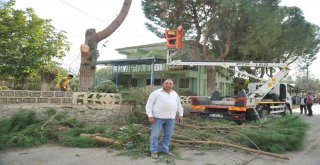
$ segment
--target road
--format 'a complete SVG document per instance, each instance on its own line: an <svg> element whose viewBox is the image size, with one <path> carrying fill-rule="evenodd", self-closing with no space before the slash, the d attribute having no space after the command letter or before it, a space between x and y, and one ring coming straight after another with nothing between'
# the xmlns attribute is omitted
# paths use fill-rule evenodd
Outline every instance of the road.
<svg viewBox="0 0 320 165"><path fill-rule="evenodd" d="M314 115L313 117L302 115L306 122L310 123L310 128L304 145L304 149L300 151L290 152L282 154L286 156L291 160L281 160L279 159L261 155L255 155L230 149L215 150L209 151L202 151L186 149L182 149L178 152L181 154L174 159L174 164L181 165L205 165L214 164L221 165L219 164L234 165L244 164L251 165L288 165L286 164L295 165L320 165L320 105L313 106ZM118 151L106 148L73 148L48 144L28 149L13 149L4 151L0 151L0 165L76 165L107 165L131 165L166 164L165 159L161 159L162 161L152 159L148 157L136 158L136 159L126 156L118 156ZM293 113L300 116L300 110L294 108ZM168 160L172 160L169 157Z"/></svg>

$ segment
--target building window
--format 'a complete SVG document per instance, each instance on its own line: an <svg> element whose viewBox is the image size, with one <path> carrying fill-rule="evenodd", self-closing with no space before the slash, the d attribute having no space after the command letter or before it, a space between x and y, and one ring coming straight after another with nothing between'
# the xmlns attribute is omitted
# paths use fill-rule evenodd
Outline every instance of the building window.
<svg viewBox="0 0 320 165"><path fill-rule="evenodd" d="M133 87L137 87L138 86L137 79L131 79L130 86Z"/></svg>
<svg viewBox="0 0 320 165"><path fill-rule="evenodd" d="M189 88L189 79L185 78L181 78L179 81L179 88Z"/></svg>

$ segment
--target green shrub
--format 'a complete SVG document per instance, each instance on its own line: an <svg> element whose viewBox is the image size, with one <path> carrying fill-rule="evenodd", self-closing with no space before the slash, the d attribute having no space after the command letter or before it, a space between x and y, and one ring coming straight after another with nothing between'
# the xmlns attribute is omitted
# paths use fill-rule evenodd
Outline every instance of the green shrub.
<svg viewBox="0 0 320 165"><path fill-rule="evenodd" d="M69 86L72 90L74 92L75 92L79 91L80 83L78 78L73 78L71 81L70 79Z"/></svg>
<svg viewBox="0 0 320 165"><path fill-rule="evenodd" d="M7 86L1 86L0 84L0 90L9 90L9 87Z"/></svg>
<svg viewBox="0 0 320 165"><path fill-rule="evenodd" d="M178 92L179 96L196 96L197 94L189 90L182 90L180 88Z"/></svg>
<svg viewBox="0 0 320 165"><path fill-rule="evenodd" d="M117 87L112 81L104 81L102 82L96 86L95 85L94 90L95 92L104 93L116 93L118 92Z"/></svg>
<svg viewBox="0 0 320 165"><path fill-rule="evenodd" d="M30 80L32 81L28 81L27 85L26 89L27 87L27 90L31 90L35 91L36 90L40 90L41 88L41 82L40 84L39 80Z"/></svg>
<svg viewBox="0 0 320 165"><path fill-rule="evenodd" d="M143 88L131 88L125 91L122 91L120 92L123 99L124 103L134 105L145 105L147 100L150 93L150 92Z"/></svg>

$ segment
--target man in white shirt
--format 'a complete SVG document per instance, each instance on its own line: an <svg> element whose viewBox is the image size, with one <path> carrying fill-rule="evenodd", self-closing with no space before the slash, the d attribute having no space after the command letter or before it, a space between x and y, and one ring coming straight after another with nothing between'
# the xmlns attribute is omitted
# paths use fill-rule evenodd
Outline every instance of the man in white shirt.
<svg viewBox="0 0 320 165"><path fill-rule="evenodd" d="M173 82L170 78L164 81L162 88L154 91L150 94L146 106L146 113L148 116L149 123L151 124L150 148L152 158L157 159L158 157L158 141L160 134L162 128L164 131L160 152L169 155L173 155L169 150L170 141L173 133L176 115L178 111L178 117L176 121L181 122L183 118L183 109L181 103L180 98L176 92L172 90Z"/></svg>

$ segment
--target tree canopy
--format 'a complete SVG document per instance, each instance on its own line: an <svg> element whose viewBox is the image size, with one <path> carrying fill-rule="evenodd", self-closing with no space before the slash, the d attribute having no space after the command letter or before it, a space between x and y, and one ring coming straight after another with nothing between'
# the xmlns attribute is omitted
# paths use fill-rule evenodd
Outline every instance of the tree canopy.
<svg viewBox="0 0 320 165"><path fill-rule="evenodd" d="M150 21L146 23L147 28L154 33L159 34L167 28L172 29L176 28L181 24L184 28L186 34L185 38L192 42L193 49L192 53L193 59L212 60L227 60L250 61L270 61L291 63L295 62L299 62L303 59L314 60L320 46L319 27L306 21L301 10L296 7L289 7L279 6L279 0L178 0L174 1L168 0L143 0L142 5L145 15ZM263 76L267 71L260 68L255 68L252 72ZM215 84L210 77L215 75L210 73L208 76L208 91L211 91L210 84Z"/></svg>
<svg viewBox="0 0 320 165"><path fill-rule="evenodd" d="M55 28L51 25L50 20L39 18L36 14L33 9L29 8L25 10L14 9L15 1L11 0L0 4L0 55L0 75L4 78L13 78L17 83L22 84L29 75L35 70L40 68L40 66L45 64L55 58L62 58L67 50L69 50L69 42L68 42L64 31L57 32Z"/></svg>
<svg viewBox="0 0 320 165"><path fill-rule="evenodd" d="M195 0L197 1L185 0L170 1L168 0L143 0L142 5L145 15L151 22L146 23L147 28L153 32L159 34L168 28L175 28L181 24L187 32L186 37L187 39L196 41L198 47L206 46L209 50L209 55L213 54L211 59L220 58L226 43L228 30L230 33L230 55L222 59L235 60L252 60L252 56L256 60L269 60L282 61L290 63L296 61L297 57L308 58L314 60L314 56L319 50L319 31L319 27L306 21L301 10L296 7L287 7L279 6L279 0L255 0L251 1L231 0Z"/></svg>

